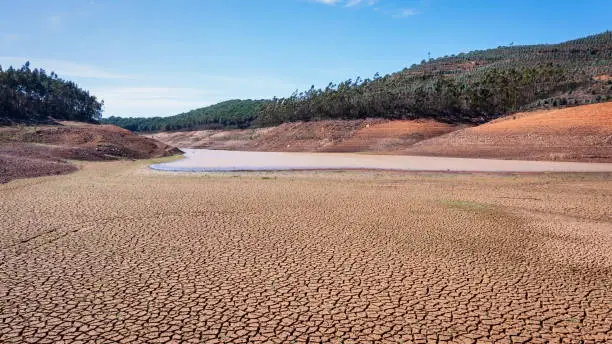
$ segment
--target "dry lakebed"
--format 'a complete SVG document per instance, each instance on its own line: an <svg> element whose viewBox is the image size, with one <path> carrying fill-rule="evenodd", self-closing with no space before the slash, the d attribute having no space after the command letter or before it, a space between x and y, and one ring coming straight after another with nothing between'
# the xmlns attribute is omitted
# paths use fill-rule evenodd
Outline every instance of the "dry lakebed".
<svg viewBox="0 0 612 344"><path fill-rule="evenodd" d="M327 171L191 173L166 172L149 169L151 163L191 170L222 169L222 163L158 160L82 163L74 174L18 180L0 185L0 343L405 343L464 342L603 343L612 341L612 178L608 165L545 163L496 162L491 169L507 173L466 173L375 171ZM353 165L354 158L328 156L329 168L370 169L371 165ZM480 162L464 161L456 168L440 168L438 160L428 160L434 170L475 170ZM511 173L512 171L601 171L597 173ZM282 160L293 168L306 169L307 159ZM412 160L409 169L426 170ZM242 156L243 167L254 162Z"/></svg>

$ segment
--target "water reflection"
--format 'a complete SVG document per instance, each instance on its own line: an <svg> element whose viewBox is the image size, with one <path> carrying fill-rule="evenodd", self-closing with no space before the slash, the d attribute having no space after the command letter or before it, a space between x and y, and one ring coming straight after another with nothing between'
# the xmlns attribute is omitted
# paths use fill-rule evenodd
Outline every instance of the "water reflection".
<svg viewBox="0 0 612 344"><path fill-rule="evenodd" d="M282 170L308 170L331 169L335 170L354 169L374 169L420 171L512 172L542 172L546 171L569 172L605 172L612 171L612 164L595 163L555 162L479 159L408 156L374 155L351 153L305 153L228 151L197 149L185 149L185 158L177 161L152 165L151 168L158 170L173 171L213 172L218 171L259 171Z"/></svg>

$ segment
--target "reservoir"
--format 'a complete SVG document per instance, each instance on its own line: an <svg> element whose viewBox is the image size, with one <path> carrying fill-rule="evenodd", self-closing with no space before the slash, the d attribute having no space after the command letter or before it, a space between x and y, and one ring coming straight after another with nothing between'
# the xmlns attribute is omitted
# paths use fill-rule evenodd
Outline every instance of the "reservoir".
<svg viewBox="0 0 612 344"><path fill-rule="evenodd" d="M151 165L151 169L167 171L202 172L308 170L388 170L411 171L489 172L612 172L612 163L595 163L540 161L502 160L416 156L384 155L377 155L354 153L314 153L292 152L256 152L195 149L182 149L185 153L183 159L171 162Z"/></svg>

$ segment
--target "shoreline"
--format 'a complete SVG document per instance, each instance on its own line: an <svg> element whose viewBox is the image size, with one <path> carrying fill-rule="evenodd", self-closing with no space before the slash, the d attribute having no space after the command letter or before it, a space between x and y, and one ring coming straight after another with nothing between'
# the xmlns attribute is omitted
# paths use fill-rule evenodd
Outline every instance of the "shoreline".
<svg viewBox="0 0 612 344"><path fill-rule="evenodd" d="M395 155L382 155L351 153L318 153L296 152L261 152L194 149L184 149L185 153L182 159L166 163L154 164L149 166L152 170L174 172L256 172L279 171L321 171L348 170L412 172L457 172L510 173L591 173L612 172L612 163L599 163L486 159L417 156Z"/></svg>

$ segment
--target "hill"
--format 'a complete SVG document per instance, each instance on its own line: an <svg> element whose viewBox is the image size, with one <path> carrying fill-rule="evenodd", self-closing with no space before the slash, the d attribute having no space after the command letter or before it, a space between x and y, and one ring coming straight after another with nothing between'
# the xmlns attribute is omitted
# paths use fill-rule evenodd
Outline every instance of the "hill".
<svg viewBox="0 0 612 344"><path fill-rule="evenodd" d="M429 118L448 123L483 123L509 113L520 111L596 103L612 99L612 31L558 44L502 47L433 59L381 78L377 75L372 79L350 79L339 84L330 83L325 89L311 89L286 98L278 99L266 105L254 123L260 126L276 125L284 122L326 119L354 119L372 117L395 119Z"/></svg>
<svg viewBox="0 0 612 344"><path fill-rule="evenodd" d="M513 112L590 104L612 100L612 31L557 44L548 44L501 47L432 59L398 72L381 77L377 74L371 79L350 79L338 84L331 83L324 89L311 88L284 98L275 98L269 101L230 101L166 118L124 118L112 117L103 121L135 131L147 132L210 129L225 129L274 126L289 122L328 120L351 120L373 118L413 120L421 118L456 124L463 123L480 124Z"/></svg>
<svg viewBox="0 0 612 344"><path fill-rule="evenodd" d="M155 158L179 154L179 150L155 140L136 135L130 131L111 125L99 125L76 122L60 122L59 125L25 126L10 126L0 127L0 184L18 178L70 173L78 168L68 160L102 161L125 158L131 159Z"/></svg>
<svg viewBox="0 0 612 344"><path fill-rule="evenodd" d="M233 128L249 128L266 101L262 100L230 100L210 106L197 109L184 113L168 117L136 118L108 117L102 120L103 123L116 125L132 131L147 132L187 130L208 129Z"/></svg>

